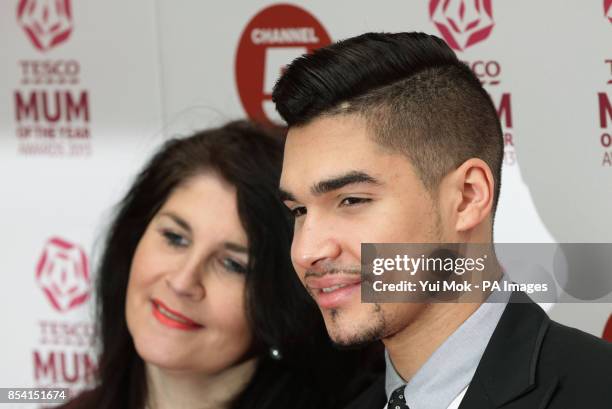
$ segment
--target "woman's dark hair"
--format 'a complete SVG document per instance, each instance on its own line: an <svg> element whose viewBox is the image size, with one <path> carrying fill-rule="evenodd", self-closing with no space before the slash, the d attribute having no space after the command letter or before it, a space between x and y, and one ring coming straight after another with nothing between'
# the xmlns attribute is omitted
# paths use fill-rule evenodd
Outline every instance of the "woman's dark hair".
<svg viewBox="0 0 612 409"><path fill-rule="evenodd" d="M98 365L98 386L68 404L68 408L135 409L144 408L147 389L144 361L137 354L125 320L125 303L131 263L135 250L149 223L175 189L189 179L203 172L214 172L236 188L238 214L249 241L249 264L245 279L246 312L253 336L255 353L259 356L257 369L251 381L233 404L233 408L330 408L340 406L344 397L349 398L364 383L346 381L360 362L356 352L340 352L333 350L327 337L321 315L297 278L289 258L292 233L288 212L278 199L277 192L281 169L283 140L280 131L268 130L246 121L235 121L219 128L202 131L187 138L168 140L142 170L119 205L109 231L97 273L97 312L102 349ZM283 357L279 360L272 359L267 352L270 347L279 348Z"/></svg>

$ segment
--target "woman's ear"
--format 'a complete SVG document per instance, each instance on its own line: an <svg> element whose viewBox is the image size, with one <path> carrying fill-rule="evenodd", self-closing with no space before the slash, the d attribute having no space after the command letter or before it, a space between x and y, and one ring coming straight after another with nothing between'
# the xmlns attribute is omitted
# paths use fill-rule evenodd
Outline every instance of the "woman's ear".
<svg viewBox="0 0 612 409"><path fill-rule="evenodd" d="M481 224L491 213L493 205L494 193L494 181L492 173L488 165L483 160L475 158L471 158L450 174L450 185L454 192L451 196L453 199L451 211L455 214L453 218L455 231L462 233L468 232Z"/></svg>

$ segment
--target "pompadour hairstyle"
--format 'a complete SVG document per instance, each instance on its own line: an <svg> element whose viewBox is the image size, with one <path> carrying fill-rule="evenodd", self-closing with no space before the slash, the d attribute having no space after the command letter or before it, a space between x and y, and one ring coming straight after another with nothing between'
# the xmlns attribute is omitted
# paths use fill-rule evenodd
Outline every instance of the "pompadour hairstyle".
<svg viewBox="0 0 612 409"><path fill-rule="evenodd" d="M442 39L428 34L412 32L408 33L368 33L341 41L302 56L292 62L275 85L272 98L279 113L290 127L299 127L322 115L357 114L363 117L377 142L384 146L404 153L409 159L426 188L434 195L440 182L444 176L470 158L479 158L487 163L493 174L495 186L493 212L496 207L500 189L503 154L503 140L501 126L494 104L476 76L456 55Z"/></svg>

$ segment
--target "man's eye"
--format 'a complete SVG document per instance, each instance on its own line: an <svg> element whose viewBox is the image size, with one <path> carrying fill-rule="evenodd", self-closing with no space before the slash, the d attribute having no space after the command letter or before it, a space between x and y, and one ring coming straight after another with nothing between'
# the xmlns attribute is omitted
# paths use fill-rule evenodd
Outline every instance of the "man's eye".
<svg viewBox="0 0 612 409"><path fill-rule="evenodd" d="M230 258L223 258L220 262L225 269L231 272L240 273L240 274L244 274L247 272L247 268L240 263Z"/></svg>
<svg viewBox="0 0 612 409"><path fill-rule="evenodd" d="M290 210L293 216L297 218L297 217L304 216L302 215L306 214L306 208L302 206L303 207L298 207L291 209Z"/></svg>
<svg viewBox="0 0 612 409"><path fill-rule="evenodd" d="M168 245L172 247L181 248L187 247L189 245L189 241L184 237L181 235L168 230L166 230L162 232L162 233Z"/></svg>
<svg viewBox="0 0 612 409"><path fill-rule="evenodd" d="M342 200L340 204L342 206L351 206L369 202L372 200L368 198L351 197L347 197Z"/></svg>

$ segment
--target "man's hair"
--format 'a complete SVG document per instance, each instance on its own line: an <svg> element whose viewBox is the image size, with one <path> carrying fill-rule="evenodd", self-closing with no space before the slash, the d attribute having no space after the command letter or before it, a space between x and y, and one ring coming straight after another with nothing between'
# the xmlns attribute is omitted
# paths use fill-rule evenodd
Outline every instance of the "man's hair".
<svg viewBox="0 0 612 409"><path fill-rule="evenodd" d="M422 33L367 33L334 44L298 58L291 63L274 87L273 97L277 110L290 127L301 126L322 115L357 114L365 119L368 127L381 145L404 153L409 159L426 188L433 194L444 176L470 158L479 158L485 161L493 173L495 184L493 207L494 213L499 195L503 154L503 141L500 121L491 99L475 75L440 38Z"/></svg>

